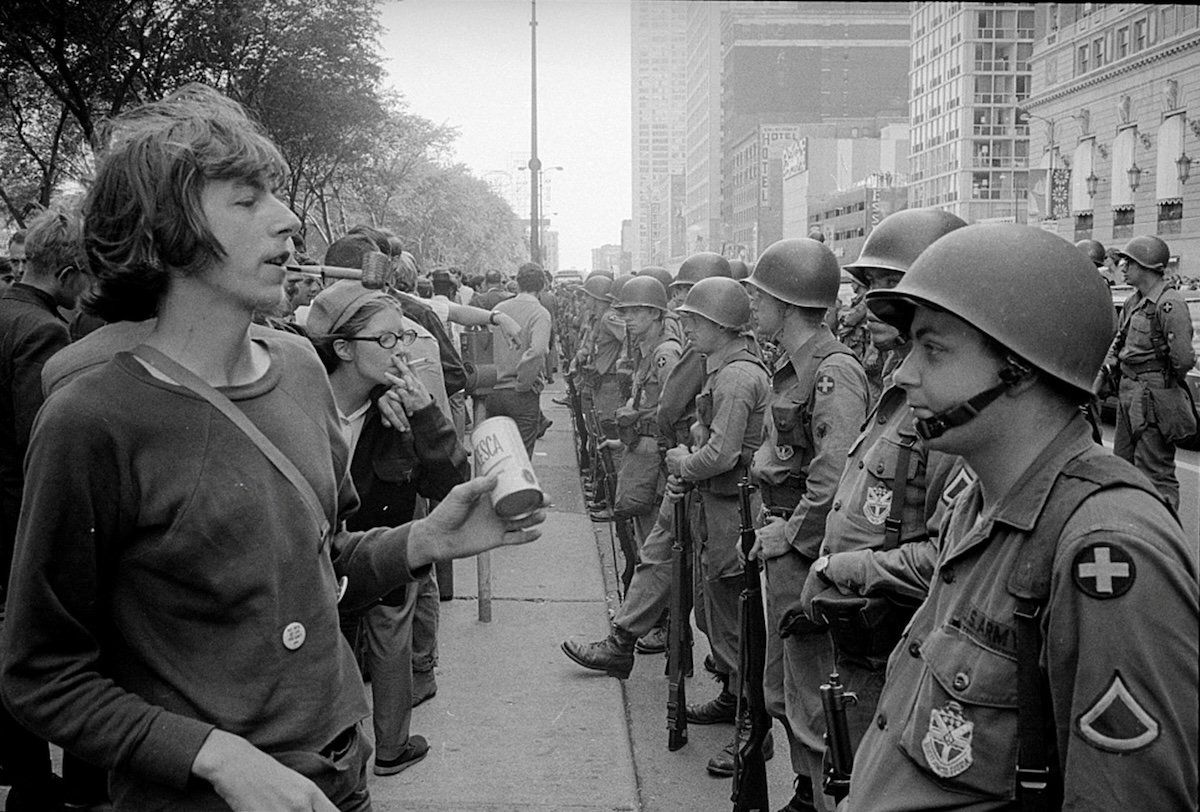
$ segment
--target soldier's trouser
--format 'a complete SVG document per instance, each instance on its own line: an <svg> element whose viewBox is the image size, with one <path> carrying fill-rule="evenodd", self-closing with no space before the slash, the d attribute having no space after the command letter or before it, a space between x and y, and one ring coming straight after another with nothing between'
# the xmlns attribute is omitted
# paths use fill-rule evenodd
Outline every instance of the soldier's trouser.
<svg viewBox="0 0 1200 812"><path fill-rule="evenodd" d="M1148 419L1142 399L1143 384L1128 378L1121 378L1113 448L1114 454L1129 462L1144 473L1155 485L1160 494L1177 510L1179 506L1179 485L1175 470L1175 447L1164 438L1157 425Z"/></svg>
<svg viewBox="0 0 1200 812"><path fill-rule="evenodd" d="M768 713L784 722L788 735L793 772L810 779L818 805L830 801L821 791L825 725L818 686L827 681L833 665L832 648L825 633L810 633L780 638L779 625L785 611L798 601L811 564L796 552L792 551L766 562L767 652L764 682L764 691Z"/></svg>
<svg viewBox="0 0 1200 812"><path fill-rule="evenodd" d="M697 610L697 624L707 636L718 671L731 677L730 686L737 684L739 663L738 652L740 629L738 616L742 569L736 550L739 534L738 496L718 496L710 492L701 492L692 513L693 536L697 553L695 568L696 575L696 607L703 607L703 626L701 626L701 612Z"/></svg>
<svg viewBox="0 0 1200 812"><path fill-rule="evenodd" d="M398 758L408 740L411 720L413 675L412 665L413 621L418 593L418 588L408 588L402 606L375 605L366 610L362 620L366 641L366 660L371 679L374 736L377 757L384 760Z"/></svg>
<svg viewBox="0 0 1200 812"><path fill-rule="evenodd" d="M434 575L435 570L431 570L430 574L415 585L417 596L412 629L412 666L415 674L431 672L438 663L438 631L440 619L440 603L439 586Z"/></svg>
<svg viewBox="0 0 1200 812"><path fill-rule="evenodd" d="M671 585L672 546L674 542L674 503L664 499L661 503L652 528L643 538L639 550L640 559L624 599L614 616L614 624L637 637L644 635L654 627L669 601Z"/></svg>

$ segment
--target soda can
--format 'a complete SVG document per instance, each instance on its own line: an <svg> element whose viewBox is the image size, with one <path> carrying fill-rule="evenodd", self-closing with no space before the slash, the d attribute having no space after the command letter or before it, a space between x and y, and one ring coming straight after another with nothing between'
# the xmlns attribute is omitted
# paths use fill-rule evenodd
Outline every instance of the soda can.
<svg viewBox="0 0 1200 812"><path fill-rule="evenodd" d="M515 422L511 418L502 416L487 419L477 424L472 433L475 476L486 476L496 471L499 480L491 494L493 507L498 516L507 519L520 519L544 505L544 495L538 483Z"/></svg>

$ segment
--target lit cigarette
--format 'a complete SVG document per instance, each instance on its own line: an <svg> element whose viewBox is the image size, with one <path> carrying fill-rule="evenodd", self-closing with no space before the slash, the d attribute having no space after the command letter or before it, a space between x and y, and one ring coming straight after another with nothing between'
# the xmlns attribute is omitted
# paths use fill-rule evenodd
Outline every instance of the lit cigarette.
<svg viewBox="0 0 1200 812"><path fill-rule="evenodd" d="M430 359L424 358L417 358L405 362L410 369L428 365L431 363Z"/></svg>

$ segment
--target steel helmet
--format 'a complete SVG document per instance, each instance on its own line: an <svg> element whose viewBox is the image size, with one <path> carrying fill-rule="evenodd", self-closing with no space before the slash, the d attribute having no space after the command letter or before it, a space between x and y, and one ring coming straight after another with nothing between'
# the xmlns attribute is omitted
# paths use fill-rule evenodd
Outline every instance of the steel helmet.
<svg viewBox="0 0 1200 812"><path fill-rule="evenodd" d="M881 319L908 333L916 304L936 308L962 319L1030 365L1088 395L1115 333L1110 289L1085 256L1070 243L1042 229L1016 224L977 224L958 229L941 238L921 254L895 289L868 291L865 302Z"/></svg>
<svg viewBox="0 0 1200 812"><path fill-rule="evenodd" d="M1132 238L1123 248L1114 252L1117 257L1125 257L1148 269L1163 273L1170 258L1170 251L1168 245L1156 236L1144 235Z"/></svg>
<svg viewBox="0 0 1200 812"><path fill-rule="evenodd" d="M807 237L821 243L825 242L826 237L823 231L818 227L814 227L809 230Z"/></svg>
<svg viewBox="0 0 1200 812"><path fill-rule="evenodd" d="M594 270L588 274L586 278L589 279L596 276L600 276L605 277L611 280L614 276L612 272L608 270Z"/></svg>
<svg viewBox="0 0 1200 812"><path fill-rule="evenodd" d="M671 287L684 284L694 284L705 278L716 277L732 277L729 261L719 254L712 252L699 252L688 257L681 265Z"/></svg>
<svg viewBox="0 0 1200 812"><path fill-rule="evenodd" d="M750 274L749 266L743 261L739 259L729 260L732 278L737 281L741 281L747 279Z"/></svg>
<svg viewBox="0 0 1200 812"><path fill-rule="evenodd" d="M598 274L592 274L586 280L583 285L583 290L586 295L595 300L609 302L608 294L613 285L613 280L606 276Z"/></svg>
<svg viewBox="0 0 1200 812"><path fill-rule="evenodd" d="M902 210L885 217L867 236L857 260L844 266L845 270L866 287L870 284L865 272L867 268L872 268L905 273L920 254L933 243L946 234L966 225L965 221L950 213L937 209L927 208Z"/></svg>
<svg viewBox="0 0 1200 812"><path fill-rule="evenodd" d="M749 296L741 284L728 277L710 277L698 281L688 292L684 302L677 310L682 313L691 313L702 316L723 327L735 330L744 329L751 317Z"/></svg>
<svg viewBox="0 0 1200 812"><path fill-rule="evenodd" d="M663 311L667 311L668 303L666 289L658 280L651 276L638 276L630 277L622 286L613 307L619 308L640 306L653 308Z"/></svg>
<svg viewBox="0 0 1200 812"><path fill-rule="evenodd" d="M777 241L769 246L759 258L746 283L784 302L801 307L827 308L837 304L840 281L840 270L836 259L831 250L818 241L808 238L791 238Z"/></svg>
<svg viewBox="0 0 1200 812"><path fill-rule="evenodd" d="M636 274L636 276L646 276L656 279L665 289L669 287L673 280L671 273L664 268L656 266L651 266L643 269Z"/></svg>
<svg viewBox="0 0 1200 812"><path fill-rule="evenodd" d="M1102 243L1093 239L1086 239L1076 242L1075 247L1091 260L1096 267L1105 266L1106 254L1106 250Z"/></svg>
<svg viewBox="0 0 1200 812"><path fill-rule="evenodd" d="M607 293L607 298L610 302L614 302L618 301L619 294L624 285L629 281L634 278L631 274L624 274L616 277L613 281Z"/></svg>

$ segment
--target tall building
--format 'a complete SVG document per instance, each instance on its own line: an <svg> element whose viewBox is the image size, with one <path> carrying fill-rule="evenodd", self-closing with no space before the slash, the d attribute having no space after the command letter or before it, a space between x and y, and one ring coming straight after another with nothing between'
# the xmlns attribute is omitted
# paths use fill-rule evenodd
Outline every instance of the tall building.
<svg viewBox="0 0 1200 812"><path fill-rule="evenodd" d="M621 272L621 245L607 244L596 248L592 249L592 271L607 271L616 275Z"/></svg>
<svg viewBox="0 0 1200 812"><path fill-rule="evenodd" d="M918 207L936 206L952 212L969 222L992 221L1025 222L1029 159L1028 125L1016 120L1018 106L1024 103L1030 93L1030 58L1033 48L1035 11L1033 3L916 2L912 4L911 123L911 206Z"/></svg>
<svg viewBox="0 0 1200 812"><path fill-rule="evenodd" d="M1172 247L1172 271L1200 279L1200 124L1200 11L1195 4L1085 4L1039 5L1036 21L1037 39L1032 58L1032 91L1025 105L1030 114L1030 148L1048 174L1059 179L1050 207L1031 196L1031 210L1036 201L1042 225L1069 240L1096 239L1110 247L1123 245L1132 235L1159 235Z"/></svg>
<svg viewBox="0 0 1200 812"><path fill-rule="evenodd" d="M713 2L689 3L687 27L687 85L685 183L686 202L684 212L686 247L680 260L700 251L719 250L722 235L720 203L721 142L720 132L721 88L721 17L724 4Z"/></svg>
<svg viewBox="0 0 1200 812"><path fill-rule="evenodd" d="M666 257L656 255L654 247L664 245L664 236L670 226L665 200L669 195L670 175L683 172L686 138L686 84L688 3L681 0L633 0L631 20L632 185L633 219L637 241L632 263L636 267L665 264Z"/></svg>
<svg viewBox="0 0 1200 812"><path fill-rule="evenodd" d="M800 138L801 125L840 121L863 121L872 126L905 119L908 93L909 31L908 6L904 3L773 3L731 2L721 20L721 216L724 242L751 260L782 235L781 153L786 144Z"/></svg>

